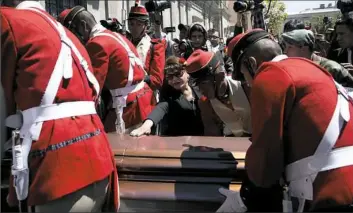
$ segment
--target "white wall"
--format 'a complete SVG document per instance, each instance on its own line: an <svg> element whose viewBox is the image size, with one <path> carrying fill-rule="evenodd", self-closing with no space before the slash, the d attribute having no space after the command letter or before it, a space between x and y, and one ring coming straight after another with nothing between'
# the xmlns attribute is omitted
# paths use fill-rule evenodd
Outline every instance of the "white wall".
<svg viewBox="0 0 353 213"><path fill-rule="evenodd" d="M192 17L195 16L201 20L202 25L203 23L204 25L203 20L203 16L201 8L196 6L197 5L192 5L192 7L190 7L188 13L188 17L189 25L193 24ZM200 22L200 21L196 21L196 22Z"/></svg>
<svg viewBox="0 0 353 213"><path fill-rule="evenodd" d="M39 1L41 5L45 8L45 0L41 0Z"/></svg>
<svg viewBox="0 0 353 213"><path fill-rule="evenodd" d="M172 1L171 4L171 13L168 15L172 14L169 17L171 20L170 26L163 25L165 26L163 27L175 27L176 31L177 32L171 33L171 38L179 38L179 33L178 26L180 17L179 14L178 2L176 1ZM163 16L166 18L168 18L167 17Z"/></svg>
<svg viewBox="0 0 353 213"><path fill-rule="evenodd" d="M184 4L180 4L180 19L178 25L179 23L188 24L187 19L186 6Z"/></svg>
<svg viewBox="0 0 353 213"><path fill-rule="evenodd" d="M120 21L122 20L122 16L123 14L122 10L124 1L108 1L108 17L111 18L116 18ZM104 0L100 0L102 1Z"/></svg>
<svg viewBox="0 0 353 213"><path fill-rule="evenodd" d="M87 1L87 10L92 13L98 22L100 21L98 20L106 19L105 7L106 1L107 0L94 0L96 1L89 0L91 1ZM108 2L112 3L115 1L110 1Z"/></svg>
<svg viewBox="0 0 353 213"><path fill-rule="evenodd" d="M226 33L225 29L229 26L229 22L227 18L223 16L222 18L223 22L223 37L227 37L228 35Z"/></svg>

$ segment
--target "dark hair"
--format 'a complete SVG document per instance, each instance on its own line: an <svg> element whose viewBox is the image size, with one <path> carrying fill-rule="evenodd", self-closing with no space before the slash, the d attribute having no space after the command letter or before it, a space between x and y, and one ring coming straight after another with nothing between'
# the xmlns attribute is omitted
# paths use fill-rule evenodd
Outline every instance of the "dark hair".
<svg viewBox="0 0 353 213"><path fill-rule="evenodd" d="M298 29L305 29L305 24L302 22L295 20L289 20L289 21L285 23L284 28L283 32L284 30L284 32L288 32Z"/></svg>
<svg viewBox="0 0 353 213"><path fill-rule="evenodd" d="M296 24L296 29L305 29L305 24L301 22Z"/></svg>
<svg viewBox="0 0 353 213"><path fill-rule="evenodd" d="M284 28L284 32L288 32L294 30L295 28L294 20L289 20L289 21L285 23Z"/></svg>
<svg viewBox="0 0 353 213"><path fill-rule="evenodd" d="M345 18L337 20L335 28L340 25L346 25L349 29L349 30L353 32L353 19L351 18Z"/></svg>
<svg viewBox="0 0 353 213"><path fill-rule="evenodd" d="M185 65L182 63L182 59L178 57L174 56L171 56L166 59L166 61L164 71L164 73L173 73L179 71L183 69L185 69Z"/></svg>
<svg viewBox="0 0 353 213"><path fill-rule="evenodd" d="M190 27L187 25L181 24L181 22L178 26L178 30L181 31L188 31Z"/></svg>
<svg viewBox="0 0 353 213"><path fill-rule="evenodd" d="M188 36L189 40L191 38L191 34L196 31L198 31L202 33L204 36L206 40L207 38L207 33L205 29L202 25L198 24L194 24L189 30L188 32Z"/></svg>

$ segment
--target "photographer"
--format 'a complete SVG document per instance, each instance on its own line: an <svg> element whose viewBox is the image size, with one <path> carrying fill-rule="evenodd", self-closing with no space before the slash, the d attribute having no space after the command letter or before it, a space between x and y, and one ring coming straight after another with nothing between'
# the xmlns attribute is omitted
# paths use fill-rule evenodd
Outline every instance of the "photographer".
<svg viewBox="0 0 353 213"><path fill-rule="evenodd" d="M234 4L233 8L237 15L236 27L244 28L243 29L244 32L252 29L251 12L250 10L251 8L250 4L247 3L250 1L242 0L237 0Z"/></svg>
<svg viewBox="0 0 353 213"><path fill-rule="evenodd" d="M167 32L162 32L162 28L161 27L163 20L163 16L162 12L166 9L172 8L171 7L171 3L168 1L153 0L149 0L149 1L145 3L145 7L148 13L149 13L150 19L151 28L150 33L151 38L156 39L160 39L165 41L166 49L166 58L173 55L173 41L167 36Z"/></svg>
<svg viewBox="0 0 353 213"><path fill-rule="evenodd" d="M237 17L238 19L236 25L237 27L241 27L245 30L243 31L245 32L253 28L260 28L265 30L266 28L264 19L263 10L266 7L262 4L263 0L238 0L234 2L233 10L237 13Z"/></svg>
<svg viewBox="0 0 353 213"><path fill-rule="evenodd" d="M162 32L160 24L154 23L152 27L153 28L153 32L151 32L151 35L150 35L152 39L160 39L165 41L166 46L166 50L165 55L166 53L166 58L170 57L170 56L174 55L173 48L174 43L173 40L171 40L167 33L169 32ZM159 14L152 14L155 16L159 16Z"/></svg>

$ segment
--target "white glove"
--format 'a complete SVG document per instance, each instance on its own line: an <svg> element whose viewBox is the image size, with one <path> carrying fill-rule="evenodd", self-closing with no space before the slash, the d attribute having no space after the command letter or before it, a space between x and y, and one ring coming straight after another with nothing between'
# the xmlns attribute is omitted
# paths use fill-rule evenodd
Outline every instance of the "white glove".
<svg viewBox="0 0 353 213"><path fill-rule="evenodd" d="M130 133L130 136L137 137L144 135L147 135L151 133L151 129L153 125L153 122L150 120L146 120L142 126L134 130Z"/></svg>
<svg viewBox="0 0 353 213"><path fill-rule="evenodd" d="M147 129L143 127L139 127L141 128L138 128L134 130L130 133L130 136L137 137L144 135L146 135L150 134L151 130L152 129Z"/></svg>
<svg viewBox="0 0 353 213"><path fill-rule="evenodd" d="M232 212L246 212L247 210L247 208L243 202L240 196L240 192L237 192L229 190L222 188L221 189L220 187L219 192L226 197L226 199L225 201L217 211L217 213L223 212L227 213Z"/></svg>

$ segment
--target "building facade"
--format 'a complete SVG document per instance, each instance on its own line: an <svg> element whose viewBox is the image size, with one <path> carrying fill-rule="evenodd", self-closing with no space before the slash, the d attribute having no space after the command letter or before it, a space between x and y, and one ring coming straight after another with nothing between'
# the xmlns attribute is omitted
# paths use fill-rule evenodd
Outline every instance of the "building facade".
<svg viewBox="0 0 353 213"><path fill-rule="evenodd" d="M181 23L190 25L196 22L203 24L207 30L213 28L220 32L221 37L227 37L229 33L229 20L230 18L229 1L215 0L169 0L171 3L171 8L164 10L162 14L163 18L162 27L176 27L176 32L170 34L171 38L178 38L179 32L177 28L178 24ZM83 6L94 15L97 21L109 18L117 18L122 24L127 24L126 20L131 7L135 4L135 0L42 0L40 1L49 13L55 17L62 11L67 8L70 8L76 5L80 5ZM149 0L141 0L142 5Z"/></svg>
<svg viewBox="0 0 353 213"><path fill-rule="evenodd" d="M298 13L292 14L288 14L286 21L286 22L290 20L295 20L304 22L308 21L309 22L313 20L313 18L318 17L325 17L323 16L331 17L335 19L336 19L341 15L340 11L337 7L336 5L328 4L326 7L325 4L321 4L319 8L307 9Z"/></svg>

